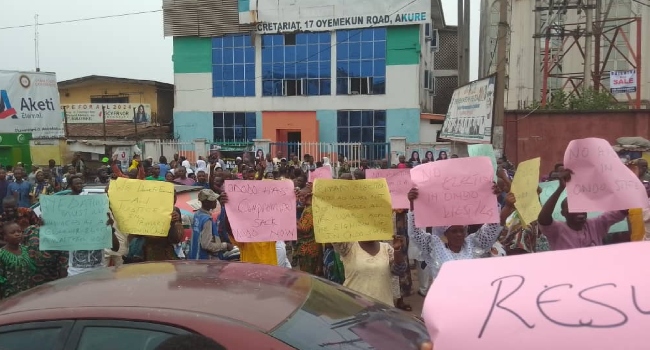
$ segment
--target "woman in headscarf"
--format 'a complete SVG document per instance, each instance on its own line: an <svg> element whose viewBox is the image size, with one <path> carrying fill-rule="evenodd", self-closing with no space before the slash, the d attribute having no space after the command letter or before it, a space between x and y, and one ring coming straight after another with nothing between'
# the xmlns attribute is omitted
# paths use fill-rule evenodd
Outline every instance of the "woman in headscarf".
<svg viewBox="0 0 650 350"><path fill-rule="evenodd" d="M299 191L297 196L299 200L304 206L301 216L297 223L297 230L298 234L296 250L295 254L298 258L298 262L300 270L318 276L323 276L323 246L315 241L314 227L312 209L312 191L310 186L308 186Z"/></svg>
<svg viewBox="0 0 650 350"><path fill-rule="evenodd" d="M32 205L38 202L41 194L48 195L54 193L54 187L46 179L45 175L43 171L39 169L35 174L35 183L31 190L29 195L31 199Z"/></svg>
<svg viewBox="0 0 650 350"><path fill-rule="evenodd" d="M508 194L503 208L500 214L500 224L483 224L476 233L467 235L467 226L457 225L435 227L432 235L415 226L413 207L413 201L418 198L418 188L412 188L408 195L411 205L411 210L408 214L409 234L410 242L417 245L426 264L431 267L431 273L434 280L443 264L449 261L479 258L490 251L500 234L507 218L514 212L515 197L512 193ZM496 195L501 192L494 184L493 191ZM440 236L445 236L447 243L443 242Z"/></svg>

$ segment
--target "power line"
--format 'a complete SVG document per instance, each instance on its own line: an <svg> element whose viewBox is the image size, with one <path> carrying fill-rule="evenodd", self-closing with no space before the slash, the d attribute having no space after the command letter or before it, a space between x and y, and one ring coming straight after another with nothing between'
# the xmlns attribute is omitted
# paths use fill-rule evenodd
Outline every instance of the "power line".
<svg viewBox="0 0 650 350"><path fill-rule="evenodd" d="M162 12L162 8L157 10L143 11L137 12L125 13L113 15L100 16L96 17L81 18L77 19L56 21L52 22L41 23L37 24L40 26L61 24L81 22L101 19L105 19L122 17L138 15ZM34 24L26 24L24 25L10 26L4 27L0 27L0 30L16 29L21 28L34 27Z"/></svg>
<svg viewBox="0 0 650 350"><path fill-rule="evenodd" d="M360 29L356 34L348 36L347 39L329 46L328 48L321 50L302 60L293 62L285 62L274 64L272 66L288 64L292 64L305 63L310 59L318 55L322 52L329 50L340 44L347 42L351 39L357 36L362 35ZM190 89L180 89L174 91L181 92L187 92L198 91L213 90L213 86L208 88ZM419 0L412 0L407 3L387 16L391 17L395 14L408 6L414 3ZM257 81L257 79L262 79L263 75L255 76L254 80ZM364 28L361 29L369 29L378 26L376 25L372 25Z"/></svg>

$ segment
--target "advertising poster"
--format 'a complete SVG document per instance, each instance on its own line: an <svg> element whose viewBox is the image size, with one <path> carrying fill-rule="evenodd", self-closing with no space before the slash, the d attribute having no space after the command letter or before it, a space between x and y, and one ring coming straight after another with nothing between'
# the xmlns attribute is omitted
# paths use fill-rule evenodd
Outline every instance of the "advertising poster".
<svg viewBox="0 0 650 350"><path fill-rule="evenodd" d="M43 138L57 138L64 137L63 117L61 112L56 77L55 73L0 71L0 131L12 133L31 133L34 139Z"/></svg>
<svg viewBox="0 0 650 350"><path fill-rule="evenodd" d="M151 123L151 106L147 104L129 103L117 104L65 104L61 105L62 110L65 108L66 119L68 124L93 123L103 123L104 119L102 113L105 111L107 123L116 122L134 122L140 124Z"/></svg>

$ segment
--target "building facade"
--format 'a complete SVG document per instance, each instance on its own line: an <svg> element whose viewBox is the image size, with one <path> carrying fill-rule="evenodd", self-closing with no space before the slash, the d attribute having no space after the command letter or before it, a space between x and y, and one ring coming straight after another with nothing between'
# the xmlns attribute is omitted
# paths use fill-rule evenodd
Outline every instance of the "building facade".
<svg viewBox="0 0 650 350"><path fill-rule="evenodd" d="M549 97L556 90L564 90L569 93L584 86L610 90L610 71L624 71L636 69L641 92L639 98L641 107L648 107L650 96L650 69L641 58L650 56L650 45L643 44L642 36L650 32L650 6L639 1L625 0L578 0L556 1L546 0L512 1L508 5L508 26L506 62L506 95L505 108L510 110L530 108L534 101L540 101L544 96ZM500 0L481 0L481 15L479 57L479 78L495 73L497 65L497 47ZM614 97L620 102L635 106L636 94L615 93ZM587 51L585 37L590 37L592 50ZM588 62L587 83L584 83L585 71L585 62ZM588 30L588 17L592 27ZM632 20L639 17L640 21Z"/></svg>
<svg viewBox="0 0 650 350"><path fill-rule="evenodd" d="M373 7L365 1L337 0L296 2L287 0L250 2L246 0L223 1L224 5L208 15L201 7L212 5L199 3L194 7L185 6L187 2L166 0L163 5L166 35L173 36L175 85L174 132L181 140L206 139L216 143L250 142L254 139L267 139L273 142L366 143L385 144L393 137L405 137L408 142L419 142L421 138L421 121L437 109L434 86L436 81L434 56L439 49L437 29L431 18L442 18L440 0L412 2L404 0L390 0ZM441 77L454 74L452 69L440 73ZM214 25L217 16L220 25Z"/></svg>

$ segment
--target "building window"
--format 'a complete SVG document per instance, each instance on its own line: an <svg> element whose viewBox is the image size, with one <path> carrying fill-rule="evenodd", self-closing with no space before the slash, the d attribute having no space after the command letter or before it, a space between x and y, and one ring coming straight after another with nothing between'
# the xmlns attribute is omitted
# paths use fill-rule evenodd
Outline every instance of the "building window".
<svg viewBox="0 0 650 350"><path fill-rule="evenodd" d="M214 137L214 142L250 142L256 138L256 112L215 112L213 115Z"/></svg>
<svg viewBox="0 0 650 350"><path fill-rule="evenodd" d="M227 35L222 37L216 37L212 39L213 97L236 97L255 96L255 49L250 35Z"/></svg>
<svg viewBox="0 0 650 350"><path fill-rule="evenodd" d="M365 94L385 94L386 78L386 28L371 28L358 30L344 30L336 32L337 54L337 95Z"/></svg>
<svg viewBox="0 0 650 350"><path fill-rule="evenodd" d="M331 32L321 33L299 33L266 35L262 35L262 64L263 96L299 96L303 95L312 96L331 95Z"/></svg>
<svg viewBox="0 0 650 350"><path fill-rule="evenodd" d="M353 110L351 111L337 111L337 136L338 142L347 143L386 143L386 110Z"/></svg>

